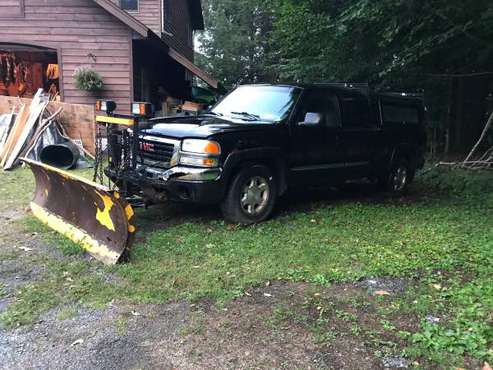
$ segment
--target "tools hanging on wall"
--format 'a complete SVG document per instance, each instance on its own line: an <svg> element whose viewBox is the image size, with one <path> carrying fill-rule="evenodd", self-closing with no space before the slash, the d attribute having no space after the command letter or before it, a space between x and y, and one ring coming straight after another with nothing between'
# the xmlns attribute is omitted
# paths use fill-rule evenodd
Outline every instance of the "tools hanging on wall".
<svg viewBox="0 0 493 370"><path fill-rule="evenodd" d="M13 52L4 51L0 50L0 95L27 97L32 97L40 87L49 92L52 97L58 95L59 89L59 72L57 64L48 64L32 60L28 60L19 57Z"/></svg>

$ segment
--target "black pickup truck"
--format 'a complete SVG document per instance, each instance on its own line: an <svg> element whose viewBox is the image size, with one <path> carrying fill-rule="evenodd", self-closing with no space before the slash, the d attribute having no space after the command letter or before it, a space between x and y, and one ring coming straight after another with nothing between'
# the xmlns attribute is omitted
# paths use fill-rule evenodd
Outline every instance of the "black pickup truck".
<svg viewBox="0 0 493 370"><path fill-rule="evenodd" d="M129 183L150 202L166 200L207 204L219 204L227 221L245 224L260 222L269 217L278 198L290 187L337 184L351 180L367 178L378 183L389 192L402 193L413 179L416 169L423 167L425 146L424 111L422 100L402 94L382 94L338 84L316 85L247 85L238 87L208 112L199 116L156 118L139 134L139 151L136 172Z"/></svg>

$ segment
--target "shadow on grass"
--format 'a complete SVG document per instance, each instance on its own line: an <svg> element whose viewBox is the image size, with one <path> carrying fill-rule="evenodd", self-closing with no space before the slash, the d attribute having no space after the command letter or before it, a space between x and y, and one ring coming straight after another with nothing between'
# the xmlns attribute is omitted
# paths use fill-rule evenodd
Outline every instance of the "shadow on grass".
<svg viewBox="0 0 493 370"><path fill-rule="evenodd" d="M299 212L303 213L339 204L358 202L368 204L410 204L425 200L429 196L416 186L412 186L406 195L396 198L378 189L376 185L363 182L353 182L340 187L321 187L297 188L291 189L278 200L271 218L285 217ZM201 224L223 220L219 205L201 205L169 202L165 204L151 206L147 209L139 208L136 212L141 233L138 240L142 241L144 234L162 230L166 228L187 223Z"/></svg>

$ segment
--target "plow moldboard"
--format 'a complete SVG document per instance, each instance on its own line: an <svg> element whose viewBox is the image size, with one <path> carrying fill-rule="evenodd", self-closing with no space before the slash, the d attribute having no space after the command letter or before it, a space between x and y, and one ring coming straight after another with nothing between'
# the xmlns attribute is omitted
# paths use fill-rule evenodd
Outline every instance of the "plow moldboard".
<svg viewBox="0 0 493 370"><path fill-rule="evenodd" d="M31 204L31 208L35 216L50 227L74 241L96 258L106 264L116 264L129 249L133 241L136 230L132 223L134 214L132 207L115 192L101 185L71 174L65 171L31 160L23 159L30 167L35 176L36 186L35 196Z"/></svg>

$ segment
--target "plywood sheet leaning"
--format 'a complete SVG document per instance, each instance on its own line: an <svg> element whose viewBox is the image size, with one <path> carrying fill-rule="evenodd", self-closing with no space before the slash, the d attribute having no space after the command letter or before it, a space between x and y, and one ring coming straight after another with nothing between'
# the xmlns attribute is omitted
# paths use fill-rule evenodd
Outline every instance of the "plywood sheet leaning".
<svg viewBox="0 0 493 370"><path fill-rule="evenodd" d="M41 88L35 96L29 108L29 116L27 120L22 128L19 136L15 139L15 143L13 148L6 161L3 167L6 170L11 169L18 158L30 134L35 128L35 126L47 105L48 105L48 100L44 98L42 94L43 90Z"/></svg>
<svg viewBox="0 0 493 370"><path fill-rule="evenodd" d="M4 166L14 146L15 142L15 138L19 136L23 126L27 120L29 115L29 111L23 103L19 109L16 119L10 132L0 153L0 166Z"/></svg>

